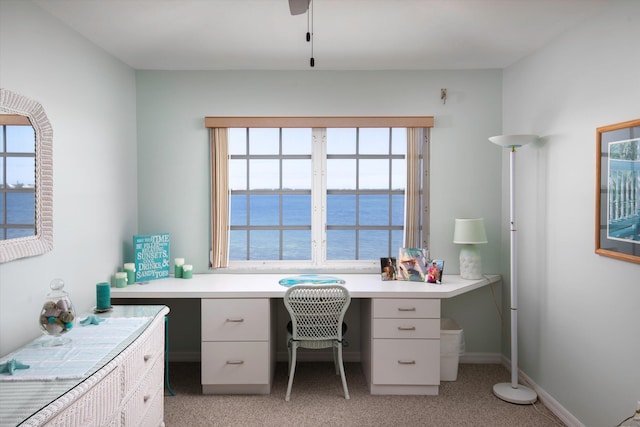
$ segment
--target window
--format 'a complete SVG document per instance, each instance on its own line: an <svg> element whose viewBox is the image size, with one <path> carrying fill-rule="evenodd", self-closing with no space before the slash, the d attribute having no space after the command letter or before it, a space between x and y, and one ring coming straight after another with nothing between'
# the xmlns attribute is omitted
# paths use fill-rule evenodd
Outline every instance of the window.
<svg viewBox="0 0 640 427"><path fill-rule="evenodd" d="M38 102L5 89L0 89L0 263L48 252L53 248L53 223L52 206L53 202L52 129L44 110Z"/></svg>
<svg viewBox="0 0 640 427"><path fill-rule="evenodd" d="M407 200L407 153L409 128L401 126L379 126L347 126L341 121L337 127L303 126L276 126L270 121L268 127L226 126L224 136L212 137L212 217L222 214L214 201L216 191L228 199L228 222L223 229L212 223L212 246L214 252L221 234L228 230L228 246L223 245L221 251L228 249L229 267L266 266L280 268L313 268L322 269L333 266L368 267L379 265L381 257L396 256L399 248L405 245L405 206L423 213L421 192ZM412 145L427 146L428 134L422 127L417 129L424 138L413 138ZM213 165L223 156L228 159L228 172ZM420 167L412 183L420 187L424 182L423 171ZM214 190L222 181L221 174L228 177L228 190ZM413 243L427 240L420 235ZM220 131L220 126L208 126ZM222 145L229 151L219 151ZM419 234L421 222L417 220Z"/></svg>
<svg viewBox="0 0 640 427"><path fill-rule="evenodd" d="M0 240L4 240L31 236L35 235L35 131L26 117L20 116L11 121L4 115L4 119L0 120Z"/></svg>

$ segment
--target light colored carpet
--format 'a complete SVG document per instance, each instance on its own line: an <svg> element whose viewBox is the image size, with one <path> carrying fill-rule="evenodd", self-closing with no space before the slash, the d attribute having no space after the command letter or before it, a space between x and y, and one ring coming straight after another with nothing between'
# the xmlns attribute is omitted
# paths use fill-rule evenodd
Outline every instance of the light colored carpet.
<svg viewBox="0 0 640 427"><path fill-rule="evenodd" d="M301 426L433 426L441 427L456 426L527 427L564 426L564 424L539 402L534 405L513 405L493 396L492 388L495 383L511 381L508 371L501 365L460 364L457 382L441 382L439 396L370 396L359 363L346 363L345 368L351 399L344 400L340 379L330 362L300 362L297 367L290 402L284 400L287 384L286 363L278 363L271 395L203 395L200 391L200 363L169 363L170 384L176 396L165 395L165 422L167 427L186 426Z"/></svg>

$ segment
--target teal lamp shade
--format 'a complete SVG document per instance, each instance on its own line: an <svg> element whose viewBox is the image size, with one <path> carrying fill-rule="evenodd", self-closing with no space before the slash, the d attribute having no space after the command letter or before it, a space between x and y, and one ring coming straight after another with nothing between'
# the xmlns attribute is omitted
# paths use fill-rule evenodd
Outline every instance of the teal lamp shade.
<svg viewBox="0 0 640 427"><path fill-rule="evenodd" d="M454 238L454 243L463 245L460 252L460 276L464 279L469 279L476 280L482 278L482 273L481 258L478 249L476 245L487 243L487 239L483 218L463 218L461 219L455 219Z"/></svg>

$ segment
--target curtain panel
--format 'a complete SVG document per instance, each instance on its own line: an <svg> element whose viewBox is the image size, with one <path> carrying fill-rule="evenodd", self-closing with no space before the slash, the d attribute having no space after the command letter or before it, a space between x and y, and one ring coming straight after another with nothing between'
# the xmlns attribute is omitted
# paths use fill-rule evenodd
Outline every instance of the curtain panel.
<svg viewBox="0 0 640 427"><path fill-rule="evenodd" d="M223 268L228 266L229 222L229 193L228 170L228 130L225 128L213 128L210 133L210 168L211 174L210 178L211 198L211 243L212 247L211 264L211 268Z"/></svg>

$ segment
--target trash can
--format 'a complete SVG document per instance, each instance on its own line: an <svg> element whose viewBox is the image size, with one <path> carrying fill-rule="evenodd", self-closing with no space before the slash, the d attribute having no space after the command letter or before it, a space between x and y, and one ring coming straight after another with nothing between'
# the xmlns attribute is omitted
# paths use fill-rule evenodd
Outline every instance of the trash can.
<svg viewBox="0 0 640 427"><path fill-rule="evenodd" d="M441 348L440 363L440 381L456 381L458 372L459 356L465 349L463 330L453 319L447 318L441 318L440 343Z"/></svg>

